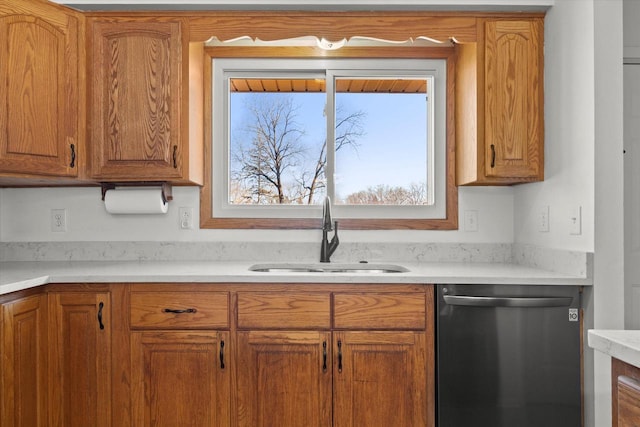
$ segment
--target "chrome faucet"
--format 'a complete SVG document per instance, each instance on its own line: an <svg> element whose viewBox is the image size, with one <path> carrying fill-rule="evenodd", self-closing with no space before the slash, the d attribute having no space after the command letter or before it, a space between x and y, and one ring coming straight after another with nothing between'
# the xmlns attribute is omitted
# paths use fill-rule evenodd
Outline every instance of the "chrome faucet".
<svg viewBox="0 0 640 427"><path fill-rule="evenodd" d="M333 222L331 216L331 202L328 196L325 199L323 207L323 224L322 229L323 233L321 247L320 262L326 263L330 262L330 258L337 248L339 244L338 231L338 221ZM331 241L328 240L328 231L335 231Z"/></svg>

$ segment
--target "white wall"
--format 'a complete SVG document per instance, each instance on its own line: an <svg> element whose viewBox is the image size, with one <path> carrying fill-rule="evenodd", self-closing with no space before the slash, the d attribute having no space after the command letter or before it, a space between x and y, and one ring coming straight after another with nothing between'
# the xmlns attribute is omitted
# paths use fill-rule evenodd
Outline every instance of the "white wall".
<svg viewBox="0 0 640 427"><path fill-rule="evenodd" d="M0 189L0 242L88 241L307 241L319 241L318 230L295 231L251 230L201 230L197 228L192 230L180 230L177 212L179 207L193 207L197 225L199 205L199 187L173 187L174 198L166 215L111 215L105 212L99 187L87 188L14 188ZM513 190L509 188L460 188L459 205L461 222L466 210L477 210L479 228L477 232L453 231L357 231L341 230L340 237L343 242L378 242L393 241L422 242L509 243L513 241ZM50 209L67 209L67 232L52 232L50 226Z"/></svg>
<svg viewBox="0 0 640 427"><path fill-rule="evenodd" d="M585 291L586 328L622 328L624 317L623 236L622 81L622 0L558 0L548 13L545 25L545 170L545 182L517 187L514 191L514 238L516 242L533 244L545 247L595 252L594 263L594 287ZM603 427L611 424L610 393L610 358L585 348L585 425ZM582 235L570 235L569 224L570 213L577 205L582 207ZM550 231L544 234L537 231L537 213L541 206L550 206Z"/></svg>
<svg viewBox="0 0 640 427"><path fill-rule="evenodd" d="M522 185L515 187L514 211L515 241L567 250L593 251L594 213L594 130L593 10L592 0L559 0L547 13L545 23L545 179L540 183ZM579 206L582 212L582 235L571 235L569 229L571 210ZM545 206L549 206L549 232L538 232L538 212Z"/></svg>

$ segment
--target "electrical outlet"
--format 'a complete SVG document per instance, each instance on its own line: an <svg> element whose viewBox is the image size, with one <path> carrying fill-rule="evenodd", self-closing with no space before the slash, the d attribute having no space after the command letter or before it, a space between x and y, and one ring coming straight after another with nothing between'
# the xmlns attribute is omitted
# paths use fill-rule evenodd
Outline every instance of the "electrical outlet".
<svg viewBox="0 0 640 427"><path fill-rule="evenodd" d="M538 213L538 231L541 232L549 232L549 206L542 206Z"/></svg>
<svg viewBox="0 0 640 427"><path fill-rule="evenodd" d="M464 230L468 232L478 232L478 210L466 210L464 213Z"/></svg>
<svg viewBox="0 0 640 427"><path fill-rule="evenodd" d="M193 207L180 207L179 211L180 229L193 229Z"/></svg>
<svg viewBox="0 0 640 427"><path fill-rule="evenodd" d="M66 209L51 209L51 232L66 232L67 230L66 213Z"/></svg>

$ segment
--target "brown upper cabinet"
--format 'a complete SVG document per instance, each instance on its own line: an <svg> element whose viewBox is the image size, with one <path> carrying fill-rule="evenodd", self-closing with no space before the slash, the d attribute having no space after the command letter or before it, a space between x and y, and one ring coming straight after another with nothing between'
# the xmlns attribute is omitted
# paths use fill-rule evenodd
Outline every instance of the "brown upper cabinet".
<svg viewBox="0 0 640 427"><path fill-rule="evenodd" d="M472 44L461 44L457 46L458 60L456 75L456 131L457 185L502 185L544 180L543 63L543 17L518 20L492 20L478 19L478 41Z"/></svg>
<svg viewBox="0 0 640 427"><path fill-rule="evenodd" d="M170 181L176 183L202 183L202 80L197 78L197 66L201 68L202 50L191 49L195 71L190 79L190 47L187 36L188 30L181 19L100 17L88 21L90 46L90 120L91 126L90 177L100 181ZM191 107L201 111L190 111L190 86L194 88ZM190 129L190 120L199 121L200 125Z"/></svg>
<svg viewBox="0 0 640 427"><path fill-rule="evenodd" d="M84 17L77 12L42 1L24 0L11 0L0 3L0 38L3 42L0 51L0 103L3 107L0 111L0 183L8 182L17 177L30 177L35 180L46 178L52 181L59 177L78 177L78 166L83 160L80 156L84 146L84 110L81 106L81 101L84 97L84 50L82 41Z"/></svg>

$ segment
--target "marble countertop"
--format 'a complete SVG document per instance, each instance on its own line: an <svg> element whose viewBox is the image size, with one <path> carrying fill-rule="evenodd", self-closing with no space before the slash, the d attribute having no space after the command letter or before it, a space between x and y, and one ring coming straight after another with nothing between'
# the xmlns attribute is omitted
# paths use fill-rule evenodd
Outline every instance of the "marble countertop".
<svg viewBox="0 0 640 427"><path fill-rule="evenodd" d="M640 368L640 330L588 330L588 346L609 355L624 362Z"/></svg>
<svg viewBox="0 0 640 427"><path fill-rule="evenodd" d="M251 282L262 283L390 283L408 284L415 283L442 283L540 285L592 285L592 278L577 276L509 263L423 262L397 262L410 271L401 273L351 273L253 272L248 269L255 262L219 261L215 262L199 261L18 261L0 263L0 295L50 283L96 283L141 282L212 283L216 282L239 283Z"/></svg>

